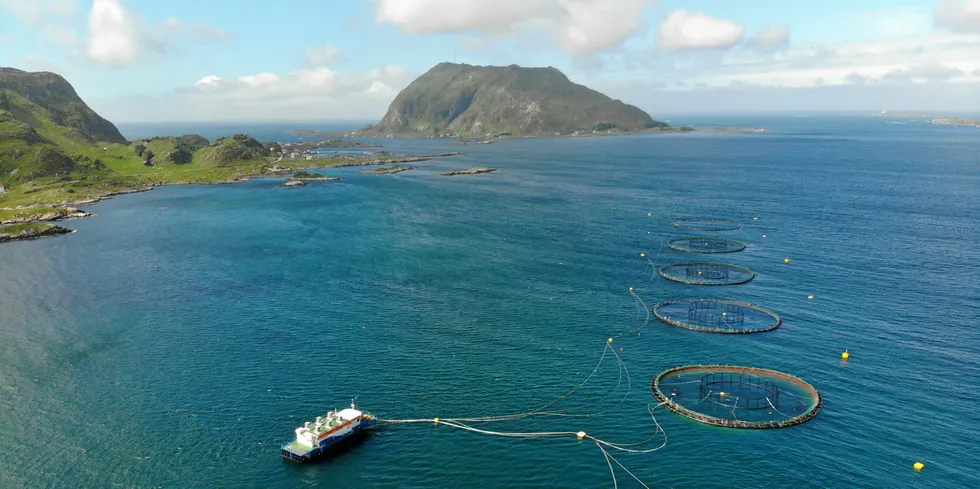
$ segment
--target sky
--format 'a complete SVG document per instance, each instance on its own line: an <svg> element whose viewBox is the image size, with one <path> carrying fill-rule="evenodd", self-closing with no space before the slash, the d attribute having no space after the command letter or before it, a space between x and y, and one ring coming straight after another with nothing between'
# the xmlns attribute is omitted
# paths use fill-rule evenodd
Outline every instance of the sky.
<svg viewBox="0 0 980 489"><path fill-rule="evenodd" d="M363 121L379 119L398 92L436 63L447 61L484 65L554 66L575 81L642 108L652 114L905 110L980 112L980 0L825 0L818 2L790 0L282 0L0 0L0 66L62 74L93 109L115 122L294 121Z"/></svg>

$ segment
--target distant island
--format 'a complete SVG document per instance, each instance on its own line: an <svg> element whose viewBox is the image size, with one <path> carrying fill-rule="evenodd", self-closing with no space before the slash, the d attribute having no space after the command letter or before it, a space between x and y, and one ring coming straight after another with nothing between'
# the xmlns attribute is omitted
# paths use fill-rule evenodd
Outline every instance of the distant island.
<svg viewBox="0 0 980 489"><path fill-rule="evenodd" d="M463 145L482 145L493 144L499 141L495 139L471 140L467 140L461 139L454 142L450 144Z"/></svg>
<svg viewBox="0 0 980 489"><path fill-rule="evenodd" d="M286 180L293 181L340 181L343 179L334 177L330 177L326 175L315 173L310 173L303 171L299 171L294 173L291 177L287 177Z"/></svg>
<svg viewBox="0 0 980 489"><path fill-rule="evenodd" d="M920 112L902 112L890 113L886 111L870 114L871 116L878 117L909 118L923 118L930 119L931 124L942 125L957 126L976 127L980 127L980 121L962 117L950 116L944 116Z"/></svg>
<svg viewBox="0 0 980 489"><path fill-rule="evenodd" d="M385 167L369 170L363 170L358 173L366 174L390 174L414 170L417 168L413 167L409 167L398 165L390 167Z"/></svg>
<svg viewBox="0 0 980 489"><path fill-rule="evenodd" d="M942 125L965 126L970 127L975 127L980 128L980 120L975 120L957 117L953 117L949 118L934 118L932 121L933 124Z"/></svg>
<svg viewBox="0 0 980 489"><path fill-rule="evenodd" d="M614 133L633 132L670 127L665 123L656 121L642 110L570 81L565 75L555 68L528 68L516 66L473 66L465 64L440 63L418 78L399 93L380 122L363 128L357 135L384 137L416 137L469 136L484 137L565 135L575 133Z"/></svg>
<svg viewBox="0 0 980 489"><path fill-rule="evenodd" d="M440 175L445 176L449 176L470 175L490 173L498 171L499 170L492 168L478 167L474 167L469 169L463 170L451 171L445 172Z"/></svg>

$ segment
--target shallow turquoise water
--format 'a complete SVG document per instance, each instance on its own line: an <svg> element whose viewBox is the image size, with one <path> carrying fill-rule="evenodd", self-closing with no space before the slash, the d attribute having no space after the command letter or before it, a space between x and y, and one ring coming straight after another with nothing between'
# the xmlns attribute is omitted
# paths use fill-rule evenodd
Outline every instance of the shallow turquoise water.
<svg viewBox="0 0 980 489"><path fill-rule="evenodd" d="M170 187L123 197L88 208L98 216L68 224L79 232L68 236L0 247L0 487L245 487L612 487L609 470L596 445L569 438L530 440L489 437L429 424L390 426L321 464L301 466L280 461L278 448L296 426L358 395L361 406L383 418L470 417L526 411L548 403L589 376L609 337L641 326L644 317L627 290L631 285L648 306L670 298L702 295L750 301L780 313L785 325L772 333L745 336L707 335L655 323L614 343L630 372L631 390L623 405L616 407L624 391L615 362L603 363L592 381L562 404L574 412L613 411L602 417L542 419L486 425L502 431L586 431L608 441L642 441L655 430L646 411L651 377L669 367L690 363L733 363L777 369L802 377L823 393L826 408L813 422L783 431L745 432L708 427L658 409L669 443L657 453L614 456L651 487L977 487L974 450L980 434L975 388L980 368L980 245L980 133L966 128L888 125L874 118L775 119L769 134L699 134L591 139L517 140L466 148L464 157L422 163L420 171L380 176L360 175L352 168L325 172L347 180L288 190L265 178L239 185ZM739 231L720 233L749 243L743 253L695 256L666 249L667 238L692 234L670 227L671 218L719 216L746 223ZM641 251L657 266L705 257L749 267L759 275L747 285L705 289L660 279ZM420 152L456 148L443 141L394 141L388 150ZM493 175L444 179L439 172L479 164L502 169ZM634 487L625 471L615 469L621 486ZM845 347L853 356L845 367L839 357ZM921 474L911 470L914 461L927 463Z"/></svg>

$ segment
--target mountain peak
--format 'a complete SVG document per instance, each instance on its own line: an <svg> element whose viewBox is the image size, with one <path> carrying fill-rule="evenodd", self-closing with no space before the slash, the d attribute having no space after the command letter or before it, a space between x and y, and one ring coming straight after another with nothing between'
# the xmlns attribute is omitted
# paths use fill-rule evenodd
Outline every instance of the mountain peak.
<svg viewBox="0 0 980 489"><path fill-rule="evenodd" d="M94 112L78 95L71 84L60 75L49 72L30 72L8 67L0 67L0 90L6 90L17 94L36 106L35 112L43 112L43 114L34 114L33 117L42 116L55 124L75 128L83 137L96 141L126 143L126 140L114 125Z"/></svg>
<svg viewBox="0 0 980 489"><path fill-rule="evenodd" d="M634 131L667 125L653 119L641 109L610 98L596 91L572 82L555 67L481 66L443 62L438 64L414 81L395 98L385 116L379 124L366 129L368 133L383 135L436 135L447 133L466 135L547 135L597 131Z"/></svg>

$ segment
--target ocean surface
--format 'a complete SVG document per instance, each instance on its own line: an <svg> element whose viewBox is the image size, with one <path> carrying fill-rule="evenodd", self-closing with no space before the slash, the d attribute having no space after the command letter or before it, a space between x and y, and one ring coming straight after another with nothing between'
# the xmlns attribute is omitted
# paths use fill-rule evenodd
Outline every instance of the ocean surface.
<svg viewBox="0 0 980 489"><path fill-rule="evenodd" d="M710 488L717 487L980 487L976 450L980 435L980 130L868 117L800 116L718 122L770 128L766 134L708 133L596 138L506 140L493 145L463 147L465 156L420 162L419 170L392 175L360 175L355 168L323 171L345 180L283 190L278 179L257 179L239 185L163 187L86 207L97 216L67 223L74 235L0 245L0 487L456 487L614 487L611 465L620 487L641 487L622 467L607 460L595 443L570 436L536 439L490 436L430 423L386 425L318 464L299 465L281 460L278 448L300 424L358 397L359 406L384 419L479 417L532 411L589 382L548 409L595 416L537 417L474 426L500 432L584 431L609 443L643 442L658 432L648 410L651 378L668 367L717 362L771 368L799 376L822 392L825 409L810 423L782 430L744 431L705 426L659 407L653 413L668 437L662 449L647 453L609 452L648 487ZM644 308L667 299L700 296L744 300L778 312L785 324L772 333L715 336L649 322ZM671 227L672 220L697 215L742 221L742 229L718 234L747 242L744 252L709 256L670 251L664 241L691 233ZM758 277L741 286L700 287L669 282L656 275L654 266L707 259L750 267ZM389 152L436 152L461 149L445 140L384 140ZM500 168L495 174L445 179L439 172L478 165ZM260 140L288 138L288 125L249 129ZM663 444L659 434L641 449Z"/></svg>

